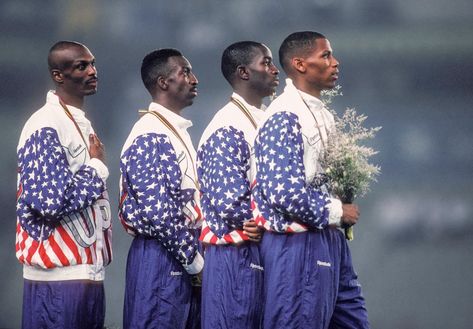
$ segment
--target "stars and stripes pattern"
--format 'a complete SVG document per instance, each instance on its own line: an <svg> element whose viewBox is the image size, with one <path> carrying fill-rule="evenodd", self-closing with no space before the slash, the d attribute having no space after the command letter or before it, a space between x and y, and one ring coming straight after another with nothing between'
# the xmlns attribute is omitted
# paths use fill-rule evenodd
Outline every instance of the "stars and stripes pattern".
<svg viewBox="0 0 473 329"><path fill-rule="evenodd" d="M20 262L45 268L49 268L79 264L96 264L95 227L88 227L86 232L93 236L91 243L81 245L74 234L64 222L71 220L69 216L85 222L84 216L91 217L94 224L98 220L97 215L91 205L100 198L105 190L105 184L94 169L86 165L82 165L76 173L72 173L64 150L61 144L56 130L49 128L42 128L33 133L18 150L18 178L17 205L16 254ZM104 250L111 255L110 241L104 241L110 250ZM111 260L107 256L105 262L107 263Z"/></svg>
<svg viewBox="0 0 473 329"><path fill-rule="evenodd" d="M290 112L282 111L274 114L263 125L259 132L254 145L256 165L256 177L252 191L252 205L256 222L268 230L279 232L301 232L310 229L323 229L328 223L328 212L327 205L330 201L329 195L324 193L317 188L306 183L303 158L304 150L301 128L297 115Z"/></svg>
<svg viewBox="0 0 473 329"><path fill-rule="evenodd" d="M199 148L197 154L197 169L201 190L201 204L205 219L202 229L200 240L206 243L215 244L222 244L237 243L249 239L242 231L244 221L252 219L252 213L250 205L250 198L251 194L248 173L250 169L250 149L243 132L230 126L217 129Z"/></svg>
<svg viewBox="0 0 473 329"><path fill-rule="evenodd" d="M186 207L196 208L194 197L195 189L181 189L181 172L174 149L167 134L146 133L138 136L127 150L122 154L120 167L122 179L122 194L119 207L119 215L122 223L127 231L133 235L140 235L158 239L169 252L184 265L192 264L197 252L197 240L193 235L190 228L191 219L186 217L184 211Z"/></svg>

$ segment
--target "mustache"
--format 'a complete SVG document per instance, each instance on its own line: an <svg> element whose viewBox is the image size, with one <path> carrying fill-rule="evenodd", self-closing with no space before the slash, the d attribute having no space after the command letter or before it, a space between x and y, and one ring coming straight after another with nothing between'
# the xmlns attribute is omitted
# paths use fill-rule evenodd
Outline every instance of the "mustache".
<svg viewBox="0 0 473 329"><path fill-rule="evenodd" d="M96 82L98 81L98 77L96 76L95 76L91 77L92 78L86 80L85 82L88 83L92 82Z"/></svg>

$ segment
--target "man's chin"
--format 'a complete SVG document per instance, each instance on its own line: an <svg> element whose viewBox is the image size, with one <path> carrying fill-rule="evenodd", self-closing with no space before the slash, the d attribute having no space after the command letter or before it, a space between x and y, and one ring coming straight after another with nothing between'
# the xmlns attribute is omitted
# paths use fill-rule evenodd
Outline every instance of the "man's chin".
<svg viewBox="0 0 473 329"><path fill-rule="evenodd" d="M190 98L189 98L186 106L191 106L194 102L196 96L197 95L193 96Z"/></svg>
<svg viewBox="0 0 473 329"><path fill-rule="evenodd" d="M95 88L93 89L86 90L84 93L86 97L87 96L93 95L97 93L97 89Z"/></svg>

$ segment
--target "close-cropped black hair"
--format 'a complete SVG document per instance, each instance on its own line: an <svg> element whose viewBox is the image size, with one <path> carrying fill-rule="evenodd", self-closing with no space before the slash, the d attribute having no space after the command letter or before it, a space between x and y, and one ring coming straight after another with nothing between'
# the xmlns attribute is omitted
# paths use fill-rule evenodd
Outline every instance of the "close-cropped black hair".
<svg viewBox="0 0 473 329"><path fill-rule="evenodd" d="M302 57L306 57L314 50L317 39L325 39L326 37L320 33L311 31L302 31L293 33L286 37L282 43L279 49L279 60L282 68L287 72L291 59L297 56Z"/></svg>
<svg viewBox="0 0 473 329"><path fill-rule="evenodd" d="M257 54L257 50L260 50L264 48L263 44L258 42L250 41L241 41L232 44L225 49L222 55L221 66L222 73L226 80L232 85L234 77L236 71L238 66L243 65L247 65L251 63Z"/></svg>
<svg viewBox="0 0 473 329"><path fill-rule="evenodd" d="M59 41L54 44L50 49L48 55L48 66L49 70L58 69L63 69L63 67L62 67L64 63L58 60L56 56L54 56L54 53L60 51L70 48L75 48L73 47L82 48L86 48L84 45L78 42L72 41L62 40L64 41Z"/></svg>
<svg viewBox="0 0 473 329"><path fill-rule="evenodd" d="M168 59L175 56L183 56L179 50L171 48L164 48L155 50L147 54L144 58L142 62L141 69L141 74L142 80L146 88L151 93L153 89L159 76L166 76L170 73L170 69L167 65Z"/></svg>

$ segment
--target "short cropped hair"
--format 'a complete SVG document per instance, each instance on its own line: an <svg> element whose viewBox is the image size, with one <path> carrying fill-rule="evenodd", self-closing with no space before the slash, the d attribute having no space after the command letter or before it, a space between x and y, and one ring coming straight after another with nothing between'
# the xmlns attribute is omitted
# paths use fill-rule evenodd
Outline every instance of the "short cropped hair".
<svg viewBox="0 0 473 329"><path fill-rule="evenodd" d="M250 41L241 41L232 44L225 49L222 55L221 66L221 70L223 75L228 82L232 85L234 80L236 70L238 66L243 65L249 65L257 54L257 50L261 50L264 49L264 45L258 42Z"/></svg>
<svg viewBox="0 0 473 329"><path fill-rule="evenodd" d="M50 71L54 69L58 69L60 70L64 68L63 66L64 62L60 61L58 61L56 57L54 55L55 52L60 51L67 49L76 47L79 48L87 48L86 46L78 42L72 41L62 40L64 41L59 41L54 44L50 49L48 55L48 67Z"/></svg>
<svg viewBox="0 0 473 329"><path fill-rule="evenodd" d="M144 58L142 62L141 69L141 77L144 84L147 90L152 93L158 77L163 76L165 77L169 75L171 71L167 64L169 58L176 56L183 56L179 50L171 48L164 48L155 50L147 54Z"/></svg>
<svg viewBox="0 0 473 329"><path fill-rule="evenodd" d="M316 39L326 39L326 37L320 33L311 31L302 31L293 33L286 37L282 43L279 49L279 59L281 66L287 74L287 69L288 69L292 58L297 57L306 57L316 48Z"/></svg>

